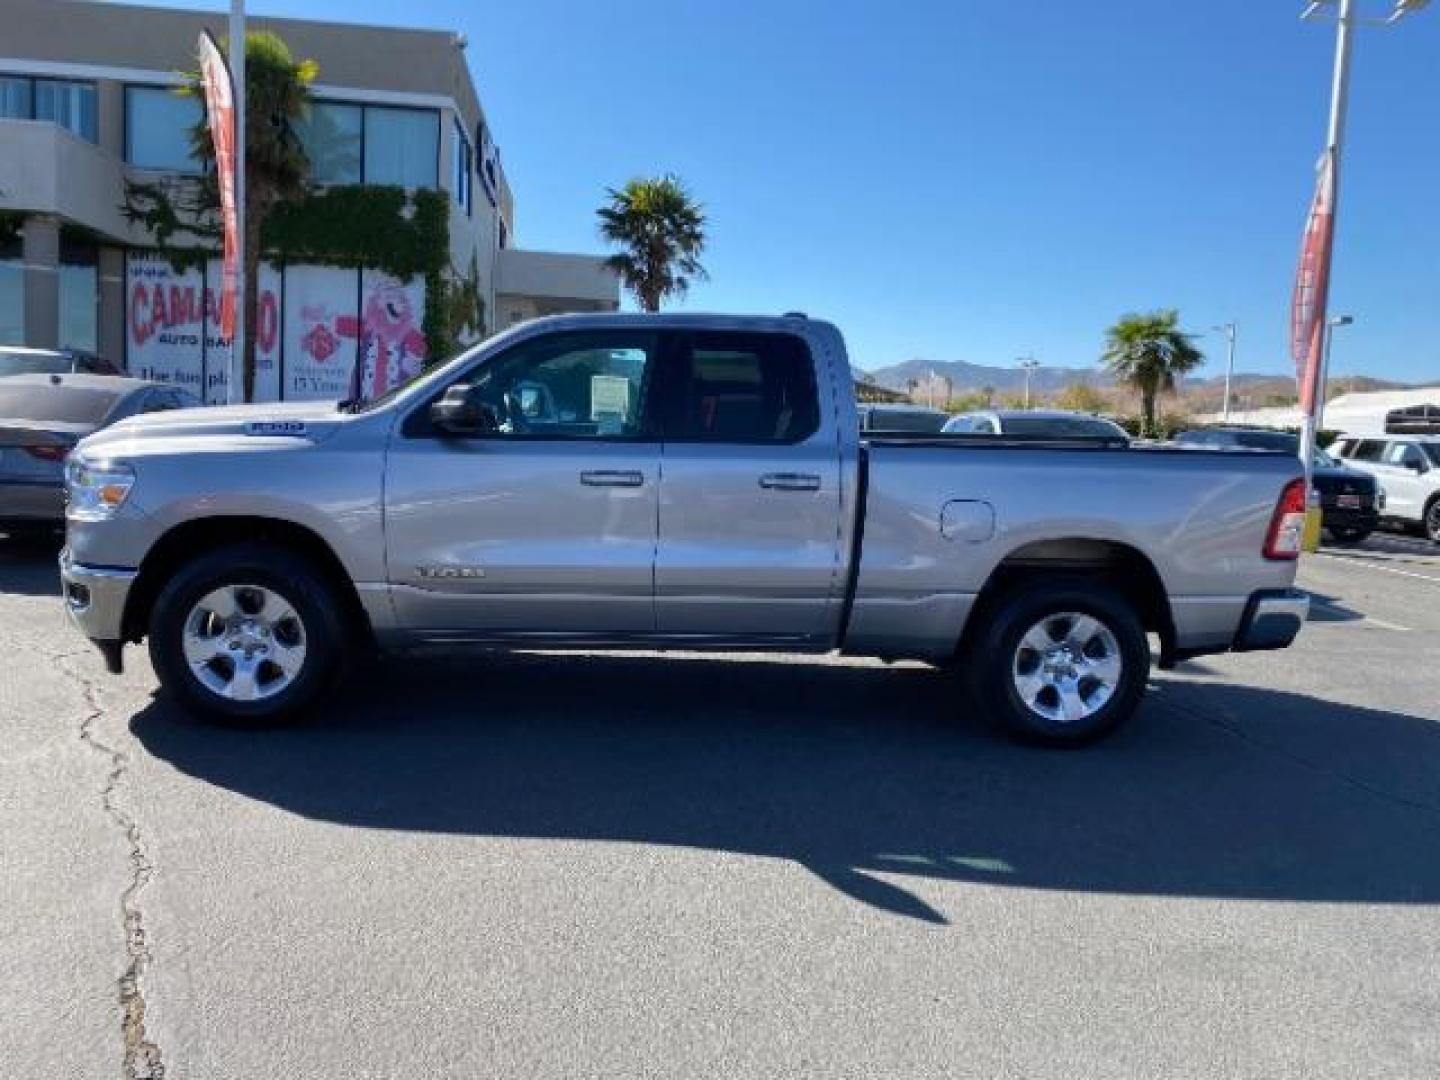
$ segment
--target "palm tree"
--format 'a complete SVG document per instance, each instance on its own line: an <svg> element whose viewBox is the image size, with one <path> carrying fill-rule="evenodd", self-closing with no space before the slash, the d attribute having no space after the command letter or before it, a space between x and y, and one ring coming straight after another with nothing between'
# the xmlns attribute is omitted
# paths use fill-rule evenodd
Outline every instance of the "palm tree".
<svg viewBox="0 0 1440 1080"><path fill-rule="evenodd" d="M244 274L245 288L243 378L244 401L254 399L256 307L263 227L273 211L283 205L300 203L310 191L311 168L298 131L309 111L310 89L319 69L313 60L296 61L284 40L270 31L254 31L246 34L246 140ZM213 142L207 119L203 115L188 133L192 157L206 168L196 180L134 181L127 183L125 215L153 231L162 248L174 233L188 233L213 243L219 240L219 194ZM199 73L188 73L177 94L205 100Z"/></svg>
<svg viewBox="0 0 1440 1080"><path fill-rule="evenodd" d="M1161 391L1173 390L1178 379L1201 365L1204 359L1203 355L1192 343L1191 336L1178 329L1179 317L1175 309L1164 309L1146 314L1131 313L1122 316L1107 332L1102 362L1121 382L1140 392L1142 408L1142 434L1156 431L1156 398Z"/></svg>
<svg viewBox="0 0 1440 1080"><path fill-rule="evenodd" d="M609 204L597 210L602 238L623 249L607 259L608 266L617 272L643 311L656 312L667 297L684 296L693 280L709 277L698 260L705 246L705 214L678 178L670 174L657 178L632 178L622 189L607 189Z"/></svg>

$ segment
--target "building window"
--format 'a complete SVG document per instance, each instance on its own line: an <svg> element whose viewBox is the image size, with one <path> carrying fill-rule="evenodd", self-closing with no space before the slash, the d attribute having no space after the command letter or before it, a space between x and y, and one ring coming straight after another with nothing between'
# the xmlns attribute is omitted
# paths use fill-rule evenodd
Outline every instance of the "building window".
<svg viewBox="0 0 1440 1080"><path fill-rule="evenodd" d="M296 127L310 163L311 177L316 184L357 184L361 182L363 123L363 110L361 106L316 101L308 108L308 114Z"/></svg>
<svg viewBox="0 0 1440 1080"><path fill-rule="evenodd" d="M7 239L0 236L0 344L24 344L24 278L22 244L22 239L18 235Z"/></svg>
<svg viewBox="0 0 1440 1080"><path fill-rule="evenodd" d="M470 215L472 206L472 149L463 127L457 119L454 123L453 134L453 153L451 187L453 195L457 203Z"/></svg>
<svg viewBox="0 0 1440 1080"><path fill-rule="evenodd" d="M33 87L35 119L52 121L90 142L97 142L97 123L96 90L94 84L44 79L37 79Z"/></svg>
<svg viewBox="0 0 1440 1080"><path fill-rule="evenodd" d="M367 106L364 110L363 149L363 182L369 184L391 184L413 189L438 187L438 112L425 110Z"/></svg>
<svg viewBox="0 0 1440 1080"><path fill-rule="evenodd" d="M91 142L97 142L97 121L96 91L93 83L9 76L2 76L0 80L0 117L50 121Z"/></svg>
<svg viewBox="0 0 1440 1080"><path fill-rule="evenodd" d="M179 95L170 90L157 87L127 87L126 92L126 160L139 168L180 172L198 172L197 162L191 155L191 131L203 118L203 109L199 98Z"/></svg>
<svg viewBox="0 0 1440 1080"><path fill-rule="evenodd" d="M0 79L0 118L33 120L33 96L31 79L3 75Z"/></svg>
<svg viewBox="0 0 1440 1080"><path fill-rule="evenodd" d="M98 260L96 245L89 241L62 236L59 273L59 339L61 346L97 353L98 323Z"/></svg>

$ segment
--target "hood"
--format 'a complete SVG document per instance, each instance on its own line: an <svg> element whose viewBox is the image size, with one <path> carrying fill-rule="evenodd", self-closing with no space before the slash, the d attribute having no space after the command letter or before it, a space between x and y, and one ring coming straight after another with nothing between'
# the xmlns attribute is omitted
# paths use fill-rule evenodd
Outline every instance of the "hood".
<svg viewBox="0 0 1440 1080"><path fill-rule="evenodd" d="M181 440L222 438L272 444L277 440L317 443L327 439L344 425L361 418L340 411L334 401L253 404L217 407L203 407L150 413L128 418L102 430L84 440L83 449L103 448L110 452L125 452L125 446L141 447L155 439Z"/></svg>

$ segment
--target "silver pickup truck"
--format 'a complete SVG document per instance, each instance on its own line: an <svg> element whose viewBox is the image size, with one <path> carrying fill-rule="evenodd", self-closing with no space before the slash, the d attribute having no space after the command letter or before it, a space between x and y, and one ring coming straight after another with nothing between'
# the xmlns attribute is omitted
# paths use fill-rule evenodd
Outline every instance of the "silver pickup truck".
<svg viewBox="0 0 1440 1080"><path fill-rule="evenodd" d="M443 643L515 648L662 648L859 654L959 666L966 676L955 700L1029 740L1076 744L1108 733L1133 713L1146 687L1155 636L1161 667L1204 653L1287 647L1306 618L1308 598L1292 589L1306 501L1294 457L1129 446L1109 438L1042 439L870 433L861 439L847 353L835 327L812 319L617 314L547 318L517 326L370 404L294 403L188 410L128 420L84 440L70 458L63 600L72 618L118 672L124 643L145 640L164 688L191 710L238 723L300 718L363 650Z"/></svg>

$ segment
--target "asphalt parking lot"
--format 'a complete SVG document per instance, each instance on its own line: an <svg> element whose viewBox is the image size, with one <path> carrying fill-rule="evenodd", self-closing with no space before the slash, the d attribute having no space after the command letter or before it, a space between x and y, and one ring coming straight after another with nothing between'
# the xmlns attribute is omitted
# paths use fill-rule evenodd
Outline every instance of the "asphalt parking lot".
<svg viewBox="0 0 1440 1080"><path fill-rule="evenodd" d="M942 722L955 691L947 677L923 668L832 660L607 656L427 657L390 660L365 673L321 720L300 730L246 734L197 726L160 699L141 649L118 679L62 620L51 550L0 542L0 674L4 1074L19 1077L603 1077L1424 1077L1440 1072L1440 549L1392 536L1305 558L1300 581L1318 600L1301 642L1288 653L1212 658L1160 675L1137 723L1106 744L1077 754L1019 749L973 721Z"/></svg>

